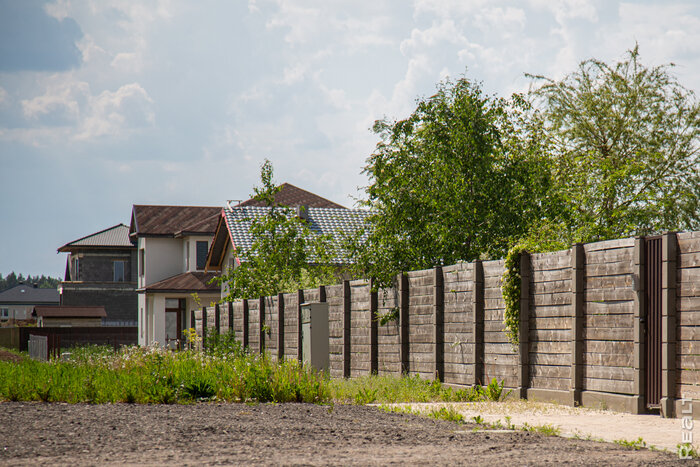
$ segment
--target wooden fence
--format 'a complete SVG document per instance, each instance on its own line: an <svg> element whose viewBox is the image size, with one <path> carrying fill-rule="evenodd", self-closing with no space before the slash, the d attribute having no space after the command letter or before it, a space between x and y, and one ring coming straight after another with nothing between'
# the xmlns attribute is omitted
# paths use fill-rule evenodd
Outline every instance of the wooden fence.
<svg viewBox="0 0 700 467"><path fill-rule="evenodd" d="M412 272L397 277L397 287L373 292L370 281L352 281L270 297L256 298L223 305L224 311L197 311L194 316L199 334L229 327L243 344L254 351L267 351L275 358L298 358L300 303L320 301L329 303L330 374L334 377L351 377L368 374L415 374L459 386L489 383L492 378L500 379L520 397L640 413L658 410L665 416L678 416L682 397L694 400L693 414L700 414L700 232L664 234L659 244L662 250L658 264L646 261L647 239L640 237L576 245L565 251L522 255L520 268L522 277L519 346L513 347L504 335L504 303L501 290L504 261L477 261ZM647 322L651 288L658 286L660 324ZM398 319L379 326L376 317L398 309ZM650 383L657 383L661 393L658 401L644 393ZM653 362L657 357L660 361L656 371Z"/></svg>

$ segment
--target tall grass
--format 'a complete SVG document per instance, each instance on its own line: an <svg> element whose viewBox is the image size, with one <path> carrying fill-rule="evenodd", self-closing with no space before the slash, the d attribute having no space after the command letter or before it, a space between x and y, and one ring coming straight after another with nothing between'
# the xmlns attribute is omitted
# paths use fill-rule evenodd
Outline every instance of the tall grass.
<svg viewBox="0 0 700 467"><path fill-rule="evenodd" d="M187 403L200 400L277 402L324 402L330 399L329 383L324 376L292 360L277 363L266 356L249 355L242 352L226 352L220 348L208 354L196 351L171 352L157 347L126 347L116 352L108 348L91 346L72 350L70 359L42 362L26 359L19 363L0 362L0 400L11 400L103 403L112 402L145 403Z"/></svg>

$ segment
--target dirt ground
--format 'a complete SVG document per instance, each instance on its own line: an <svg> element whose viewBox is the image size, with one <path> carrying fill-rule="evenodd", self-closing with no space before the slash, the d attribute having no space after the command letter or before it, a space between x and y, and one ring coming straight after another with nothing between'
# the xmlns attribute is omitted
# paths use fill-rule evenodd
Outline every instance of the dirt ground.
<svg viewBox="0 0 700 467"><path fill-rule="evenodd" d="M185 406L110 404L101 405L0 402L0 465L102 465L106 464L185 465L383 465L426 464L534 465L571 463L577 465L672 465L682 462L689 465L695 461L679 461L673 453L644 450L636 451L615 444L544 436L536 433L519 431L502 432L472 431L473 427L406 414L387 413L371 407L343 405L328 406L299 404L198 404Z"/></svg>

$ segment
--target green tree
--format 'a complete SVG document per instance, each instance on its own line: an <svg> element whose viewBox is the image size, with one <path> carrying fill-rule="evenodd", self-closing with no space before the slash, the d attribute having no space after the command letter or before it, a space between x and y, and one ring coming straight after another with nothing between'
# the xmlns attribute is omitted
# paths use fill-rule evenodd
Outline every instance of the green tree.
<svg viewBox="0 0 700 467"><path fill-rule="evenodd" d="M297 216L295 210L287 206L275 204L274 197L280 188L273 183L273 165L267 159L261 167L261 186L254 188L254 198L266 202L268 209L264 215L245 220L250 223L249 232L254 239L249 250L237 250L236 254L241 261L240 265L230 269L218 278L220 284L226 284L228 290L227 301L243 298L260 297L333 282L335 269L331 264L334 251L334 247L329 238L315 233L311 230L306 222Z"/></svg>
<svg viewBox="0 0 700 467"><path fill-rule="evenodd" d="M638 47L634 46L620 62L610 65L594 59L583 61L576 71L558 81L539 76L532 76L540 85L530 94L537 109L529 116L547 135L548 150L552 155L555 190L550 194L559 204L559 209L536 229L532 231L527 243L534 245L550 244L542 249L567 247L574 242L585 242L672 230L700 229L700 167L698 158L700 127L700 108L693 92L680 85L670 71L671 65L647 67L640 64Z"/></svg>
<svg viewBox="0 0 700 467"><path fill-rule="evenodd" d="M373 130L381 139L364 169L369 178L364 205L372 210L362 242L357 239L351 246L360 273L376 278L378 284L386 285L397 272L485 257L499 257L505 254L510 244L524 235L532 223L542 218L549 181L548 161L540 147L541 131L534 125L525 125L527 103L517 95L509 100L484 96L479 86L463 78L454 82L448 80L438 84L437 93L429 98L418 100L416 109L408 119L393 122L377 121Z"/></svg>

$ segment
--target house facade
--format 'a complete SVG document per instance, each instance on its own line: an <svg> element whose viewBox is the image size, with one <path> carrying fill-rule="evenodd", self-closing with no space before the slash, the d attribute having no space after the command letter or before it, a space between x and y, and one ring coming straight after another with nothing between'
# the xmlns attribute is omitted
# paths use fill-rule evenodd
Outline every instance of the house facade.
<svg viewBox="0 0 700 467"><path fill-rule="evenodd" d="M42 305L55 306L59 304L59 292L55 289L38 288L36 285L21 284L0 293L0 323L15 324L19 321L31 320L34 307L38 305Z"/></svg>
<svg viewBox="0 0 700 467"><path fill-rule="evenodd" d="M136 246L138 313L138 345L160 344L174 349L183 345L183 331L191 327L189 311L206 306L220 299L220 286L209 283L215 274L204 271L207 254L221 211L221 207L133 205L129 236Z"/></svg>
<svg viewBox="0 0 700 467"><path fill-rule="evenodd" d="M59 248L58 252L68 253L64 280L59 284L60 305L70 307L103 306L106 312L101 324L108 326L137 326L137 300L136 247L131 241L129 235L129 227L122 223L70 242Z"/></svg>

